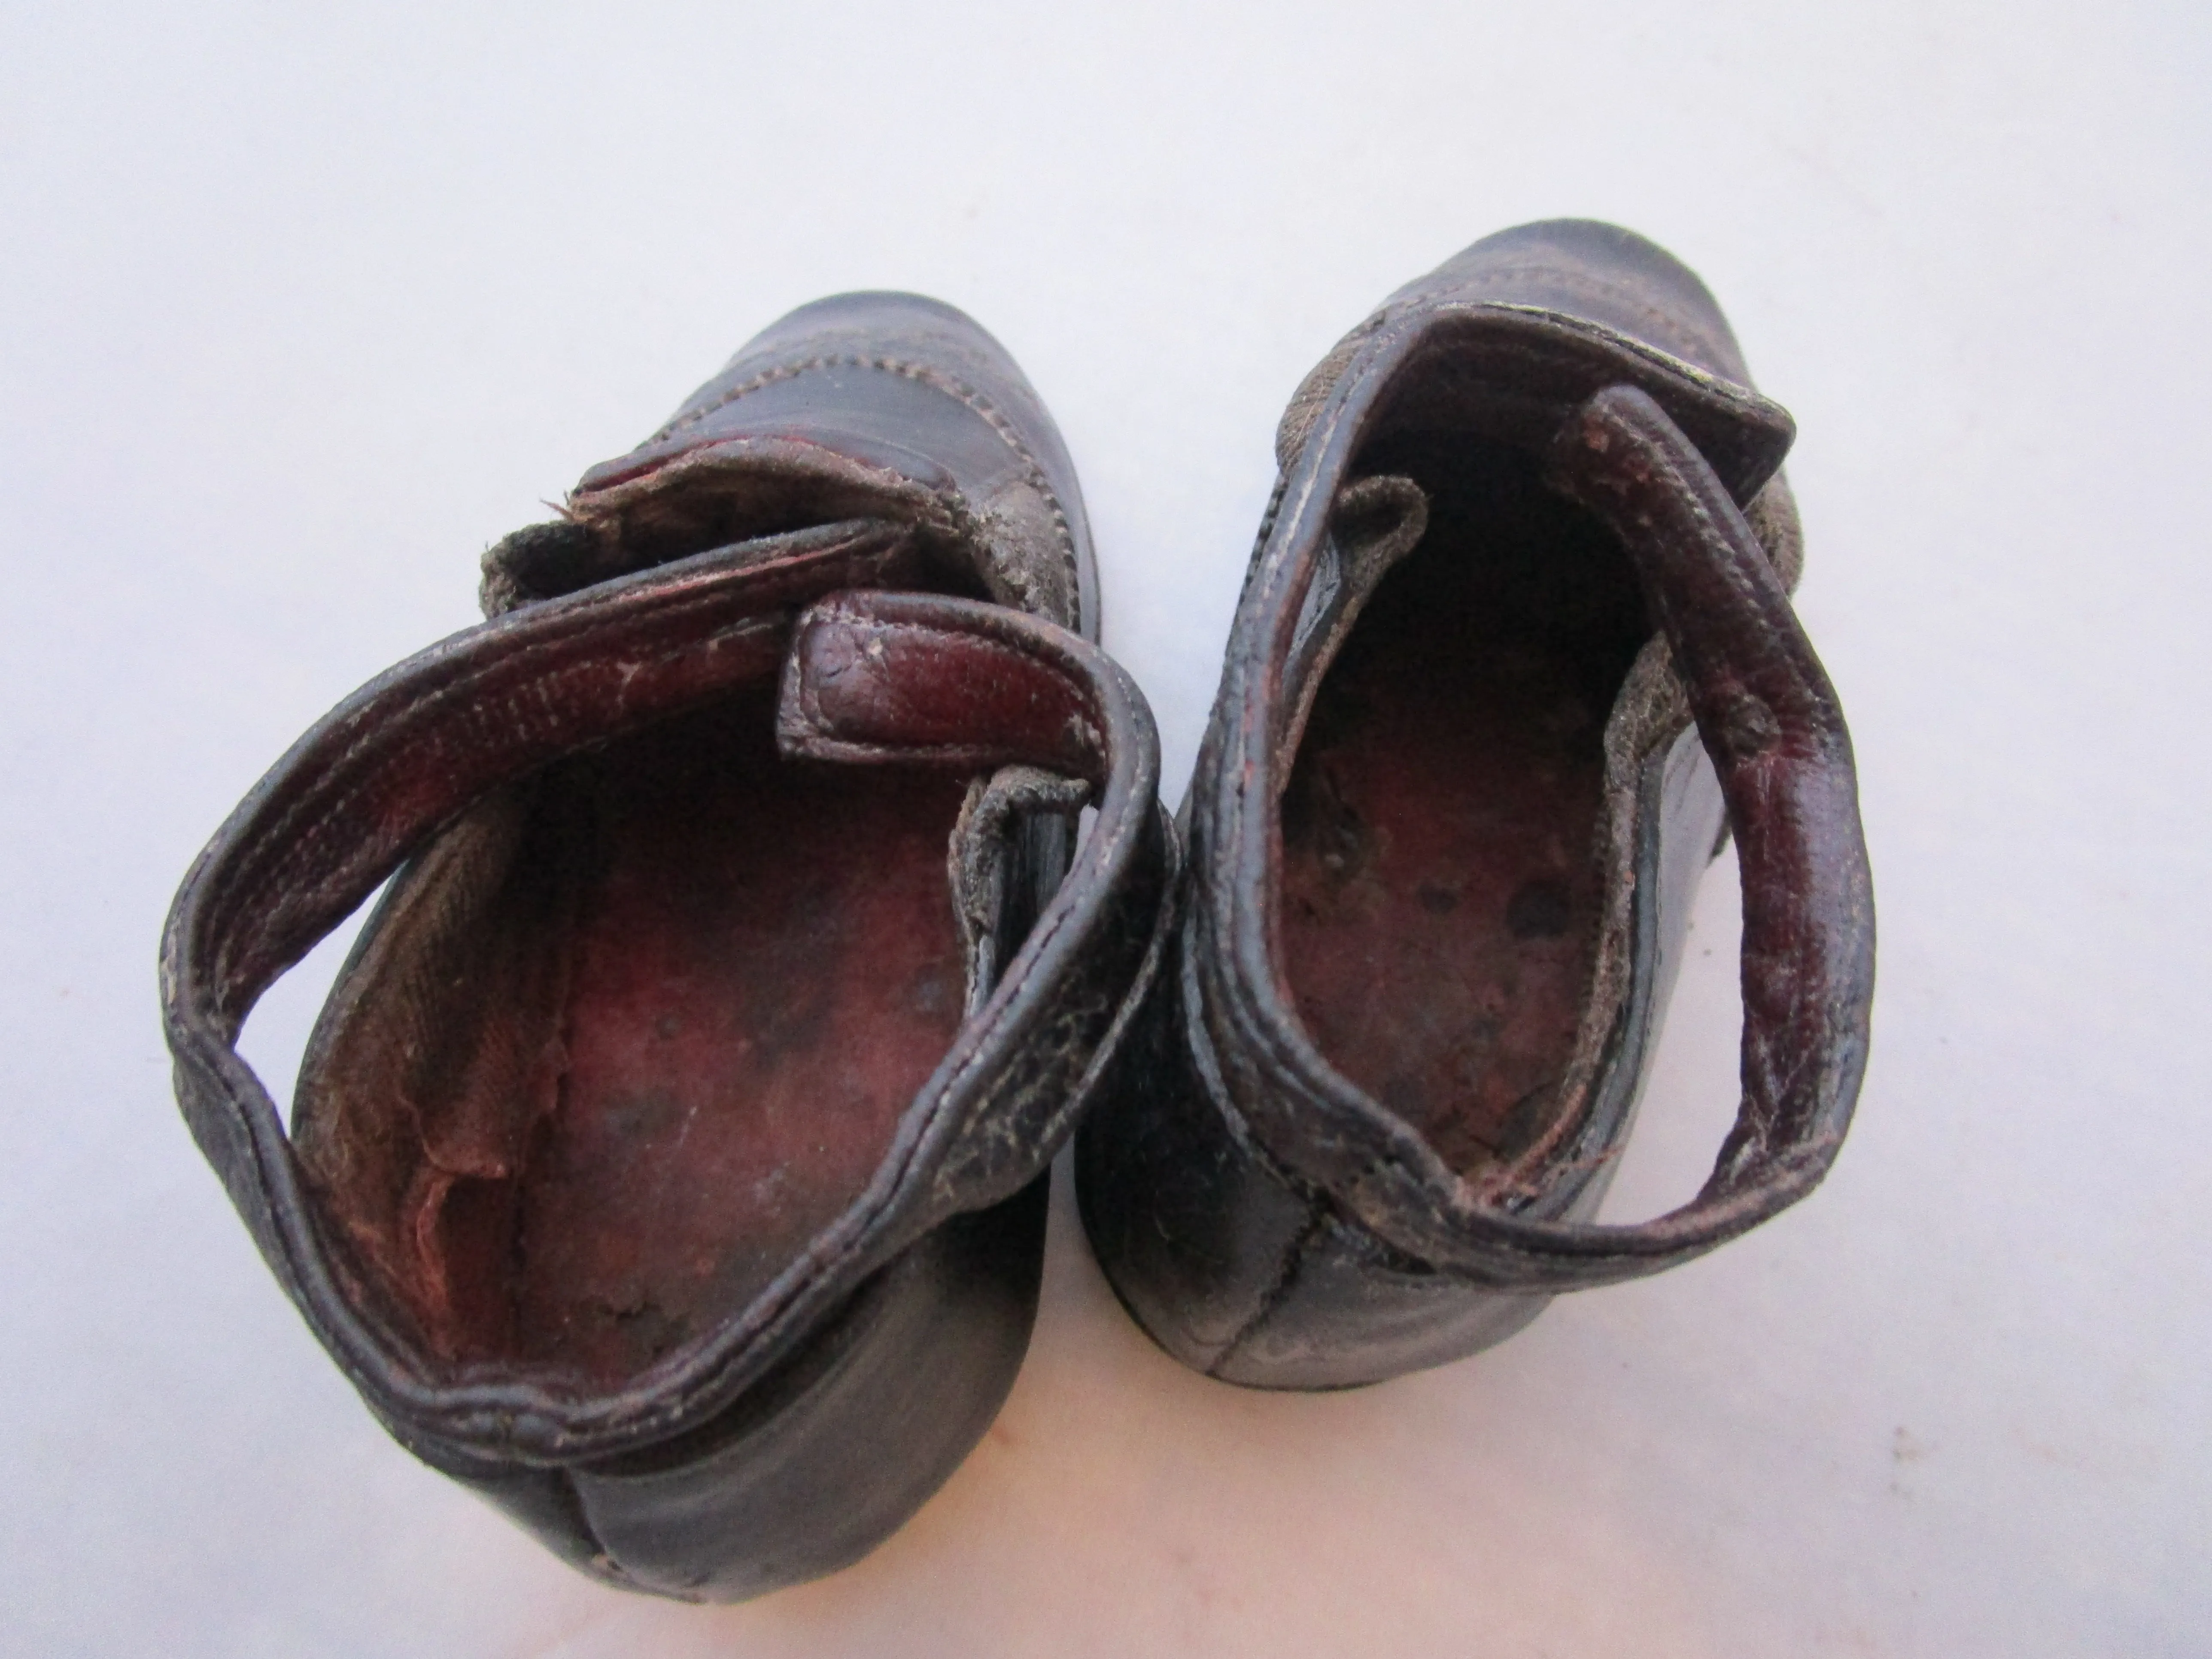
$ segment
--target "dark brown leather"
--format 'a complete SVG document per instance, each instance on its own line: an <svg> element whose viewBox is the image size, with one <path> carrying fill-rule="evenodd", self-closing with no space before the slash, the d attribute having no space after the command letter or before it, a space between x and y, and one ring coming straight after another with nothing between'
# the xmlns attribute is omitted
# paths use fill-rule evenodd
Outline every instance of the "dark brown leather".
<svg viewBox="0 0 2212 1659"><path fill-rule="evenodd" d="M567 520L519 533L486 556L487 611L552 594L744 537L869 515L914 526L923 548L990 597L1097 639L1100 617L1094 559L1075 473L1056 428L1020 371L996 343L956 308L914 295L856 293L804 306L762 332L632 453L589 470L569 501Z"/></svg>
<svg viewBox="0 0 2212 1659"><path fill-rule="evenodd" d="M1838 1149L1858 1092L1873 988L1871 893L1848 739L1832 690L1790 609L1799 553L1795 514L1778 471L1792 425L1751 386L1729 330L1697 279L1632 234L1580 221L1508 231L1474 246L1395 297L1328 356L1292 400L1279 442L1284 475L1263 526L1187 807L1189 852L1175 971L1163 975L1113 1086L1079 1133L1078 1191L1097 1255L1137 1320L1184 1363L1241 1384L1347 1387L1443 1362L1501 1340L1552 1296L1675 1266L1770 1218L1819 1182ZM1358 805L1298 787L1344 821L1340 851L1328 827L1285 820L1308 750L1352 740L1311 725L1361 633L1359 696L1401 684L1388 659L1424 623L1405 582L1459 583L1438 559L1522 560L1515 588L1471 589L1470 617L1503 593L1595 617L1642 607L1607 671L1611 711L1596 737L1504 730L1501 754L1550 788L1564 763L1543 758L1587 744L1595 805L1547 808L1522 839L1558 877L1522 884L1510 911L1469 919L1476 888L1376 886L1387 854L1429 827L1366 823ZM1631 1123L1723 805L1740 849L1745 897L1743 1099L1711 1178L1691 1203L1631 1226L1591 1221ZM1364 881L1368 915L1407 915L1443 962L1490 966L1486 989L1455 1002L1450 986L1410 978L1415 1009L1365 1004L1323 1047L1304 1012L1364 977L1395 983L1372 927L1334 981L1293 952L1333 937L1286 913L1287 847L1324 832L1314 903ZM1438 1100L1446 1066L1392 1085L1395 1109L1344 1069L1386 1066L1399 1030L1486 1052L1461 1032L1533 1030L1540 1085L1502 1115L1474 1108L1489 1073L1459 1072L1468 1096ZM1565 1026L1528 1002L1543 974L1573 971L1580 1006ZM1440 657L1454 673L1527 674L1451 659L1513 656L1513 638L1473 636Z"/></svg>
<svg viewBox="0 0 2212 1659"><path fill-rule="evenodd" d="M1141 694L1092 644L1095 585L1074 479L1050 422L1003 350L956 311L913 296L860 295L813 305L769 331L635 455L590 474L563 521L518 533L486 556L487 623L431 647L368 684L313 728L243 801L184 881L161 945L164 1017L184 1115L282 1285L380 1419L417 1455L483 1492L576 1565L618 1584L687 1599L738 1599L845 1565L895 1529L956 1467L994 1415L1026 1347L1042 1259L1045 1168L1085 1103L1160 962L1176 836L1157 802L1158 742ZM526 849L568 772L660 733L747 735L718 710L766 710L786 766L972 780L945 880L969 950L969 1009L854 1199L795 1243L757 1290L611 1380L583 1364L455 1346L349 1204L348 1184L392 1141L443 1157L410 1097L422 1019L390 1014L428 979L429 1002L497 994L483 978L440 979L485 884L470 874L480 844L520 821ZM263 990L397 871L310 1044L289 1139L265 1091L236 1051L238 1031ZM527 1153L513 1147L437 1179L496 1193ZM1096 817L1070 854L1074 810Z"/></svg>

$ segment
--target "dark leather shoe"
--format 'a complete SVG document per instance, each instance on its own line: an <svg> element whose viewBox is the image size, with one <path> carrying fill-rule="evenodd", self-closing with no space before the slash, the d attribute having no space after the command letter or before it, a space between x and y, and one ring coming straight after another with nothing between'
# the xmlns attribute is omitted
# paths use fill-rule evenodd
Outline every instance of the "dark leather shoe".
<svg viewBox="0 0 2212 1659"><path fill-rule="evenodd" d="M1761 1223L1815 1185L1843 1140L1866 1057L1874 922L1849 740L1834 695L1787 601L1800 558L1796 516L1778 468L1794 432L1787 413L1755 392L1721 313L1694 275L1648 241L1605 224L1561 221L1493 235L1393 297L1307 378L1278 434L1282 476L1242 599L1187 810L1190 848L1180 939L1113 1092L1079 1133L1078 1186L1085 1225L1110 1282L1146 1329L1184 1363L1241 1384L1310 1389L1361 1384L1474 1352L1522 1327L1553 1294L1671 1267ZM1726 823L1738 838L1743 885L1743 1103L1711 1180L1692 1203L1639 1226L1591 1222L1629 1128L1681 951L1692 891Z"/></svg>
<svg viewBox="0 0 2212 1659"><path fill-rule="evenodd" d="M253 789L184 882L162 945L164 1010L183 1111L278 1279L378 1417L410 1450L487 1496L573 1563L617 1584L689 1599L738 1599L839 1568L888 1535L951 1474L994 1416L1024 1354L1039 1287L1047 1169L1159 958L1175 833L1156 804L1157 740L1142 696L1096 647L1096 584L1073 470L1043 408L1004 350L957 311L909 295L855 294L804 307L760 337L632 455L587 474L562 521L520 532L485 556L486 622L404 662L333 710ZM326 1004L298 1082L290 1140L234 1041L258 995L389 876L393 878Z"/></svg>

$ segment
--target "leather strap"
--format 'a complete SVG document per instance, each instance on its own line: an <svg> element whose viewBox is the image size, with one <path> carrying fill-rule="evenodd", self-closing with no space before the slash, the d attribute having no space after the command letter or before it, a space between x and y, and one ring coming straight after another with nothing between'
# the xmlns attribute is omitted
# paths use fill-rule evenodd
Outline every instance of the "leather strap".
<svg viewBox="0 0 2212 1659"><path fill-rule="evenodd" d="M1832 1163L1852 1116L1867 1054L1874 970L1873 887L1858 811L1851 745L1836 695L1758 540L1705 458L1647 393L1617 385L1594 394L1567 420L1550 449L1548 481L1607 520L1634 560L1719 779L1737 847L1742 887L1742 1097L1735 1126L1705 1187L1692 1202L1641 1225L1522 1223L1516 1242L1565 1270L1551 1285L1598 1284L1668 1267L1739 1234L1808 1194Z"/></svg>
<svg viewBox="0 0 2212 1659"><path fill-rule="evenodd" d="M1140 693L1111 659L1054 623L990 605L916 594L848 592L793 618L795 606L848 585L920 580L923 567L908 529L866 520L727 547L513 612L430 647L359 690L306 734L244 800L189 872L167 921L161 957L164 1016L183 1115L279 1281L373 1406L406 1435L546 1462L601 1455L663 1437L725 1404L863 1276L950 1214L1007 1197L1045 1168L1157 969L1176 855L1173 828L1157 807L1158 738ZM980 769L1018 763L1072 772L1091 783L1099 815L1056 896L903 1121L889 1161L860 1201L747 1312L679 1364L621 1393L579 1401L521 1382L443 1382L342 1289L274 1103L235 1045L259 995L461 811L490 790L580 746L616 737L774 672L786 663L780 734L787 750L823 758Z"/></svg>
<svg viewBox="0 0 2212 1659"><path fill-rule="evenodd" d="M939 1136L959 1147L937 1170L940 1204L954 1194L1009 1196L1033 1176L1069 1132L1156 975L1165 945L1166 902L1177 865L1175 825L1158 800L1158 738L1143 696L1120 665L1072 633L1034 615L973 601L910 592L849 592L821 602L799 621L787 667L778 738L787 752L848 762L926 763L977 771L1021 764L1082 778L1091 786L1097 814L1065 878L981 1011L965 1024L924 1096L938 1091Z"/></svg>

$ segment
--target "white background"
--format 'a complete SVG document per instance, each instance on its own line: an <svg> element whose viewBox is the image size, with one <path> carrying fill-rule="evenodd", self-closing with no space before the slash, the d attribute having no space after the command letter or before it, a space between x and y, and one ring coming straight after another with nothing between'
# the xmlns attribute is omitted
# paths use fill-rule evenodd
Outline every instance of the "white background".
<svg viewBox="0 0 2212 1659"><path fill-rule="evenodd" d="M2207 1283L2206 780L2208 32L2202 6L1731 3L1692 5L738 7L386 6L353 20L230 5L7 7L0 27L0 1645L9 1652L253 1656L2175 1654L2202 1652L2212 1613L2212 1283ZM1078 460L1103 558L1107 637L1158 710L1172 795L1187 778L1287 396L1310 363L1389 289L1492 228L1561 213L1618 219L1669 245L1721 295L1765 387L1795 410L1809 559L1801 609L1852 715L1881 911L1881 993L1860 1125L1826 1188L1764 1232L1661 1280L1568 1300L1491 1355L1349 1396L1261 1397L1182 1373L1113 1305L1060 1198L1033 1352L999 1426L939 1498L874 1557L836 1578L732 1609L659 1605L588 1583L386 1441L274 1287L174 1114L155 1010L154 944L173 883L234 801L310 720L384 665L471 620L477 553L649 430L742 339L798 302L855 286L914 287L964 307L1008 343L1056 413ZM1651 1212L1693 1189L1733 1105L1735 866L1705 886L1692 960L1613 1217ZM279 988L249 1036L277 1075L301 1042L325 957Z"/></svg>

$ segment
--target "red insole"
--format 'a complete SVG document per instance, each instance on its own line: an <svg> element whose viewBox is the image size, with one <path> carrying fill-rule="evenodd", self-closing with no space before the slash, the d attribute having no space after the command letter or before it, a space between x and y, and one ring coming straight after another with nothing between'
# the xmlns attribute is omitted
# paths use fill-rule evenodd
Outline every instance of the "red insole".
<svg viewBox="0 0 2212 1659"><path fill-rule="evenodd" d="M1540 1127L1571 1052L1594 951L1601 892L1592 852L1603 788L1602 728L1641 627L1638 599L1620 556L1505 457L1437 493L1424 544L1385 578L1324 678L1283 802L1282 950L1291 992L1310 1034L1333 1066L1425 1136L1445 1162L1467 1174L1518 1148Z"/></svg>
<svg viewBox="0 0 2212 1659"><path fill-rule="evenodd" d="M860 1195L882 1164L899 1119L949 1047L963 1016L965 961L947 884L948 844L965 780L915 769L785 761L775 750L772 684L560 764L529 791L529 823L477 901L463 879L410 896L427 939L354 1000L321 1090L331 1130L312 1162L332 1205L440 1352L453 1358L539 1364L598 1388L619 1383L746 1304Z"/></svg>
<svg viewBox="0 0 2212 1659"><path fill-rule="evenodd" d="M792 763L775 755L769 703L752 700L653 729L597 761L601 864L575 927L561 1102L522 1186L514 1280L517 1350L626 1373L751 1297L858 1196L883 1160L897 1120L947 1049L962 1018L965 965L947 889L947 842L965 781L913 770Z"/></svg>

